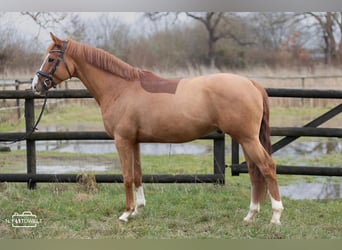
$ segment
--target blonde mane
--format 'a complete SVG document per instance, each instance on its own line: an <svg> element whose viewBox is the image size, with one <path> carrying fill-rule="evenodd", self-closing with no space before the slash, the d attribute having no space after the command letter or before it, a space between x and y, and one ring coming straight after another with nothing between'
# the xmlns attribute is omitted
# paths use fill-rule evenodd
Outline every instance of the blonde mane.
<svg viewBox="0 0 342 250"><path fill-rule="evenodd" d="M135 80L139 79L142 72L141 70L130 65L124 62L118 58L105 51L101 49L95 48L76 42L72 40L69 40L66 52L72 56L76 57L80 57L84 58L86 62L103 70L114 74L127 80Z"/></svg>

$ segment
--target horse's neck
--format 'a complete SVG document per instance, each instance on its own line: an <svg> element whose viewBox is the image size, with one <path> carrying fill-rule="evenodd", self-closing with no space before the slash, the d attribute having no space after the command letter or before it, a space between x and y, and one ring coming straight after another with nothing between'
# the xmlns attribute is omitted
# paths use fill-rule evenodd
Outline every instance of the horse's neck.
<svg viewBox="0 0 342 250"><path fill-rule="evenodd" d="M128 86L122 78L101 70L91 65L82 63L78 64L77 71L77 76L82 82L92 95L100 106L108 99L116 99L116 97L120 95L124 88Z"/></svg>

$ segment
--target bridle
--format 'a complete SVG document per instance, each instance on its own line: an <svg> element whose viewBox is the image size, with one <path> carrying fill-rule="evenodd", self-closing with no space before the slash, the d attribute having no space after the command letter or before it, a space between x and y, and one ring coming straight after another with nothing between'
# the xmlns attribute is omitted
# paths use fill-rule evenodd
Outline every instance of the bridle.
<svg viewBox="0 0 342 250"><path fill-rule="evenodd" d="M38 77L39 80L40 78L40 76L47 78L43 81L42 80L42 85L45 90L49 90L50 87L56 88L57 84L54 80L53 78L59 66L61 61L63 61L64 64L67 71L69 75L69 78L72 78L69 68L64 58L64 53L66 49L68 42L69 41L63 41L63 45L61 50L50 50L49 53L60 53L60 54L55 64L49 73L46 73L40 70L36 72L36 74Z"/></svg>
<svg viewBox="0 0 342 250"><path fill-rule="evenodd" d="M30 131L27 131L22 137L15 139L14 139L5 140L10 142L4 144L10 144L23 140L27 140L37 129L37 127L41 119L46 106L48 95L48 91L51 86L55 88L56 88L57 83L55 82L53 78L55 73L56 72L62 60L64 64L67 71L69 75L69 78L72 78L69 68L65 60L64 59L64 53L66 49L68 41L63 41L63 45L61 50L50 50L49 53L60 53L60 54L54 66L50 72L48 74L40 70L36 72L36 74L39 80L40 76L47 78L41 83L43 83L43 87L46 91L43 105L41 111L37 120Z"/></svg>

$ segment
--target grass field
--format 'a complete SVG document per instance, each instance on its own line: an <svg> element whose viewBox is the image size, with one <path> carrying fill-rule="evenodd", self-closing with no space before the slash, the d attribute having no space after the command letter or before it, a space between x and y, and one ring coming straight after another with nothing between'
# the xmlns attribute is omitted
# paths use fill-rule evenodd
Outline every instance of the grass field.
<svg viewBox="0 0 342 250"><path fill-rule="evenodd" d="M241 221L248 211L250 191L249 175L242 174L238 177L231 177L228 170L225 186L209 184L145 184L145 193L147 201L147 206L139 217L133 218L128 224L122 224L118 220L125 206L125 198L123 184L75 184L53 183L48 184L38 183L38 190L31 191L26 189L26 184L6 183L0 184L0 238L5 239L35 239L39 238L50 239L153 239L261 239L341 239L342 219L340 213L342 205L342 199L330 200L292 200L287 198L283 199L285 210L283 214L281 227L268 224L272 213L270 201L267 199L254 223L247 225ZM170 157L166 155L160 156L143 156L143 169L145 174L172 173L212 173L212 157L209 152L207 156L177 155ZM23 171L25 167L25 155L24 151L0 154L0 172L10 172ZM21 213L25 211L31 211L40 221L36 228L12 228L11 218L14 213ZM71 153L40 152L38 157L40 161L55 162L69 162L79 160L79 155ZM116 154L97 155L85 154L82 157L83 162L112 162L118 159ZM316 181L314 177L280 176L278 182L282 186L304 180L309 181ZM333 164L337 164L342 161L341 156L334 156ZM119 173L119 169L108 172L113 173ZM22 163L21 167L15 170ZM337 182L341 179L336 178Z"/></svg>
<svg viewBox="0 0 342 250"><path fill-rule="evenodd" d="M260 213L254 223L246 225L241 221L248 211L250 191L250 187L248 175L243 174L238 177L231 177L228 170L225 186L206 184L145 184L147 205L142 214L126 224L119 223L118 219L124 208L124 190L122 184L96 184L91 190L88 185L55 183L47 184L39 183L36 191L27 190L26 184L0 183L0 239L40 238L57 239L92 238L97 239L168 239L172 238L185 239L191 238L256 239L342 239L342 218L341 214L342 200L294 200L283 198L285 209L282 219L282 227L269 225L272 212L269 200L263 205ZM50 103L39 126L42 131L53 128L60 130L102 130L103 126L99 110L93 101L82 101L81 105L76 102L56 104ZM144 174L163 174L212 173L212 153L199 156L184 155L172 156L142 156ZM317 107L313 108L309 105L302 107L275 106L271 110L271 126L297 126L302 125L328 110L329 106ZM38 155L38 162L60 162L99 163L118 165L118 156L114 154L103 155L63 153L40 151ZM16 151L9 153L0 153L0 173L16 173L26 171L25 151ZM295 164L299 162L308 162L313 165L341 166L342 154L333 154L309 159L305 155L298 157L280 157L275 159L278 164ZM12 215L16 212L20 213L30 210L40 221L36 228L14 228L11 224ZM24 130L25 124L23 118L19 120L13 119L0 119L1 132ZM311 177L279 176L279 185L285 185L301 180L316 181ZM327 127L341 127L342 117L341 114L323 126ZM211 141L199 141L198 143L210 145ZM120 173L119 168L114 169L109 173ZM10 111L6 111L9 118L14 115ZM230 160L227 154L227 165ZM86 110L82 105L87 105Z"/></svg>
<svg viewBox="0 0 342 250"><path fill-rule="evenodd" d="M248 211L249 199L249 184L247 174L237 178L229 178L225 186L220 186L209 184L190 185L186 184L145 184L147 204L142 214L126 224L120 223L117 218L124 208L124 195L123 184L98 184L96 191L90 190L80 184L39 184L39 188L34 191L27 190L25 184L2 184L0 195L0 238L18 238L73 239L77 238L106 239L176 239L201 238L240 239L341 239L342 223L342 217L340 211L342 200L329 200L317 201L303 200L299 201L284 199L285 210L283 216L281 226L274 226L269 224L271 213L270 202L266 201L254 223L247 225L241 221ZM20 213L24 211L30 211L37 216L40 222L36 228L13 228L11 224L11 216L16 212Z"/></svg>

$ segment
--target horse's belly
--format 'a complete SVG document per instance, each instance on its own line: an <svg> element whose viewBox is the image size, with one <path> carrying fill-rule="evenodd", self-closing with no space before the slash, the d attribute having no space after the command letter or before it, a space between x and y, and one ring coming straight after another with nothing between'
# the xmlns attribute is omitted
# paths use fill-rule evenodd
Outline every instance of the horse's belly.
<svg viewBox="0 0 342 250"><path fill-rule="evenodd" d="M153 122L148 126L144 127L142 126L138 131L137 141L142 142L157 142L178 143L191 141L199 138L203 136L216 129L216 128L213 124L205 122L196 122L190 123L187 121L178 121L170 119L167 123L161 122L163 123L153 124Z"/></svg>

